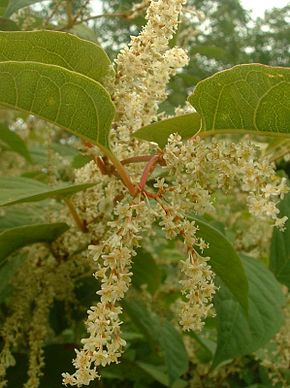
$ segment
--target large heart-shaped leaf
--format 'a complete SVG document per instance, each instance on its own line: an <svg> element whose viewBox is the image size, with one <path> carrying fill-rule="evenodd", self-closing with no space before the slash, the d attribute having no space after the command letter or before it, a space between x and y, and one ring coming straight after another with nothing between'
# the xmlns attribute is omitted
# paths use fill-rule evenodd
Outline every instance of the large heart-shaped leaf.
<svg viewBox="0 0 290 388"><path fill-rule="evenodd" d="M274 229L271 243L270 260L270 268L280 282L290 288L290 219L290 193L288 193L283 200L279 203L280 215L283 216L287 216L288 220L286 224L286 231L281 231L276 228Z"/></svg>
<svg viewBox="0 0 290 388"><path fill-rule="evenodd" d="M179 116L165 120L159 121L141 128L133 133L134 137L157 143L162 149L166 144L171 133L178 133L181 137L185 139L190 137L197 133L201 126L201 118L199 113L195 112L185 115Z"/></svg>
<svg viewBox="0 0 290 388"><path fill-rule="evenodd" d="M232 296L243 308L244 312L248 312L248 280L240 258L231 244L222 233L211 225L199 219L193 217L194 220L199 227L198 234L201 237L209 244L209 248L205 249L205 254L210 257L210 264L213 270L223 281L232 295Z"/></svg>
<svg viewBox="0 0 290 388"><path fill-rule="evenodd" d="M102 85L85 76L54 65L42 64L34 62L9 62L0 62L0 104L27 112L49 121L103 148L109 148L109 133L115 110L114 106L109 95Z"/></svg>
<svg viewBox="0 0 290 388"><path fill-rule="evenodd" d="M284 299L280 286L271 272L261 263L257 259L253 259L248 257L241 257L249 280L249 313L247 318L240 306L235 300L223 282L221 282L220 287L215 298L215 305L218 323L217 327L218 333L218 339L217 348L213 364L214 367L226 360L252 353L268 342L279 329L283 321L282 306Z"/></svg>
<svg viewBox="0 0 290 388"><path fill-rule="evenodd" d="M0 233L0 263L10 254L17 249L22 247L28 245L38 242L46 242L48 243L54 241L56 238L67 230L68 230L68 225L64 223L53 223L49 224L42 224L26 225L18 227L5 230Z"/></svg>
<svg viewBox="0 0 290 388"><path fill-rule="evenodd" d="M76 192L84 190L93 186L93 183L84 184L70 185L49 186L39 181L27 178L19 177L0 177L0 185L1 189L0 194L0 206L5 206L12 205L17 203L39 201L44 199L53 197L56 198L64 198L70 196Z"/></svg>
<svg viewBox="0 0 290 388"><path fill-rule="evenodd" d="M13 61L25 61L56 65L86 76L96 81L102 82L109 73L113 72L110 60L104 50L99 46L93 43L79 38L71 34L62 32L50 31L29 31L21 32L0 32L0 62Z"/></svg>
<svg viewBox="0 0 290 388"><path fill-rule="evenodd" d="M247 65L239 65L227 70L218 73L198 83L193 93L189 98L189 101L202 116L202 130L216 133L233 132L247 132L256 131L257 134L277 134L290 135L290 68L273 67L257 64L249 64Z"/></svg>

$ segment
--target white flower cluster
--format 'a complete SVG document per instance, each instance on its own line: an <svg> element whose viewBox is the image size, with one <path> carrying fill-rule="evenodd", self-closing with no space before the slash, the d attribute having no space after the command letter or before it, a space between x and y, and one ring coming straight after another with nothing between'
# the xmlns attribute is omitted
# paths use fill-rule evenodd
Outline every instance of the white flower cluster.
<svg viewBox="0 0 290 388"><path fill-rule="evenodd" d="M119 115L117 132L124 141L128 140L130 132L135 130L157 118L158 103L162 102L167 97L166 87L171 76L175 74L177 69L185 66L188 62L188 57L184 50L180 48L169 48L169 42L177 28L179 20L180 13L185 0L152 0L147 10L146 18L148 22L140 34L136 37L132 37L129 46L120 52L117 58L117 81L114 99Z"/></svg>
<svg viewBox="0 0 290 388"><path fill-rule="evenodd" d="M183 330L188 331L190 330L199 331L204 327L204 319L213 313L213 308L212 299L216 291L216 288L213 281L214 275L208 263L210 257L203 257L193 250L191 249L188 253L188 260L181 262L182 267L181 271L184 275L184 279L180 281L182 294L186 296L186 301L181 300L178 304L180 320L179 322L183 329Z"/></svg>
<svg viewBox="0 0 290 388"><path fill-rule="evenodd" d="M183 209L189 211L193 210L198 213L211 212L215 199L214 195L217 190L227 193L234 192L242 192L246 195L249 212L260 219L272 219L276 227L283 228L286 218L278 218L279 210L276 203L289 191L285 178L281 178L276 175L273 164L268 160L260 157L257 147L247 140L243 140L237 143L225 140L219 141L214 139L211 141L203 140L198 137L183 143L179 135L171 135L168 144L165 149L164 156L169 173L174 179L174 188L170 194L172 202L178 202Z"/></svg>
<svg viewBox="0 0 290 388"><path fill-rule="evenodd" d="M183 216L177 209L179 208L167 207L164 212L160 224L163 228L166 234L167 238L174 238L180 235L183 239L187 254L187 259L181 262L181 272L184 278L179 282L181 286L181 293L185 296L185 300L179 300L177 304L177 308L180 319L179 323L185 331L191 330L200 331L204 324L204 319L212 313L213 304L211 303L216 290L213 280L215 276L208 263L209 257L202 257L196 250L197 247L201 251L208 247L207 243L201 238L197 236L198 226L194 221L190 221Z"/></svg>
<svg viewBox="0 0 290 388"><path fill-rule="evenodd" d="M88 311L88 318L86 323L89 337L82 340L83 347L81 351L76 350L76 357L73 363L77 370L73 375L63 373L63 384L68 385L87 385L98 376L97 370L98 366L105 366L113 362L117 363L126 343L121 337L120 325L122 324L120 317L122 309L117 303L123 298L131 282L131 266L132 258L135 254L135 248L139 246L139 242L142 237L141 233L149 229L153 221L150 209L145 202L137 198L129 203L125 201L118 203L115 209L115 220L108 223L108 230L107 237L104 242L96 246L90 246L90 250L93 255L93 259L97 262L97 270L94 276L101 281L101 288L97 293L100 297L100 301Z"/></svg>

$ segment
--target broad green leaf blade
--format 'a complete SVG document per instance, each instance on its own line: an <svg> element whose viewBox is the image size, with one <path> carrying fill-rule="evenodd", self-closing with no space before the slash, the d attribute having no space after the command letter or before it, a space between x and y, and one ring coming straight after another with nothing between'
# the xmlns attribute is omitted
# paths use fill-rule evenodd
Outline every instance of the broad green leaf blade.
<svg viewBox="0 0 290 388"><path fill-rule="evenodd" d="M227 70L218 73L198 83L193 93L189 98L189 101L202 116L202 131L219 131L219 133L228 130L232 130L233 134L236 130L242 130L250 132L255 131L259 134L274 133L290 134L290 68L273 67L257 64L249 64L247 65L239 65Z"/></svg>
<svg viewBox="0 0 290 388"><path fill-rule="evenodd" d="M64 68L84 75L96 81L102 82L106 76L113 72L110 60L104 50L96 44L79 38L66 32L45 31L5 32L0 32L0 62L12 61L31 62L36 62L46 64L56 65Z"/></svg>
<svg viewBox="0 0 290 388"><path fill-rule="evenodd" d="M45 242L49 243L53 241L68 229L67 224L63 223L52 223L50 224L41 224L27 225L5 230L0 233L0 263L8 256L17 249L22 247L28 245L38 242Z"/></svg>
<svg viewBox="0 0 290 388"><path fill-rule="evenodd" d="M8 17L9 17L14 13L18 11L20 9L43 1L45 0L10 0L8 4L8 6L5 12L5 16Z"/></svg>
<svg viewBox="0 0 290 388"><path fill-rule="evenodd" d="M155 345L156 347L156 342L159 338L160 320L158 316L148 311L142 302L133 300L126 300L122 302L125 312L128 314L132 321L136 326L145 336L154 349Z"/></svg>
<svg viewBox="0 0 290 388"><path fill-rule="evenodd" d="M15 22L11 20L6 18L0 17L0 31L17 31L19 28ZM0 15L1 13L1 6L0 8Z"/></svg>
<svg viewBox="0 0 290 388"><path fill-rule="evenodd" d="M25 206L17 206L2 208L0 214L0 232L6 229L13 228L19 226L32 224L43 223L45 222L45 204L41 203L35 204L25 204Z"/></svg>
<svg viewBox="0 0 290 388"><path fill-rule="evenodd" d="M279 203L280 215L283 216L287 216L288 220L286 224L286 230L282 232L276 228L274 229L271 243L270 260L270 268L276 277L278 281L290 288L290 220L290 193L288 193L283 200Z"/></svg>
<svg viewBox="0 0 290 388"><path fill-rule="evenodd" d="M149 364L141 362L136 362L137 365L151 376L157 381L161 384L167 387L178 388L184 388L188 386L187 382L183 380L177 380L174 384L170 385L168 377L161 368L154 365Z"/></svg>
<svg viewBox="0 0 290 388"><path fill-rule="evenodd" d="M217 313L218 344L213 364L214 367L226 360L252 353L267 343L275 334L279 329L283 321L282 306L284 299L280 286L271 272L261 263L257 260L249 257L243 257L242 259L249 281L249 311L248 318L244 315L242 309L232 296L227 287L221 281L221 286L215 298L215 306Z"/></svg>
<svg viewBox="0 0 290 388"><path fill-rule="evenodd" d="M167 376L169 380L170 386L181 377L180 376L187 371L188 365L188 356L183 341L183 339L181 335L170 322L164 320L156 314L147 310L145 306L139 301L125 301L124 306L125 310L128 314L135 325L141 330L152 345L153 349L158 344L163 353Z"/></svg>
<svg viewBox="0 0 290 388"><path fill-rule="evenodd" d="M162 350L163 350L166 368L169 379L170 387L183 374L187 371L188 367L188 356L184 344L182 336L170 322L166 321L162 323L160 331L160 335L159 342Z"/></svg>
<svg viewBox="0 0 290 388"><path fill-rule="evenodd" d="M4 143L13 151L14 151L23 157L28 161L31 162L31 159L30 154L26 146L25 142L21 139L19 135L12 131L2 124L0 124L0 143L1 141Z"/></svg>
<svg viewBox="0 0 290 388"><path fill-rule="evenodd" d="M0 16L4 16L3 15L8 5L9 0L0 0Z"/></svg>
<svg viewBox="0 0 290 388"><path fill-rule="evenodd" d="M2 62L0 65L0 104L27 112L35 115L67 130L87 140L104 148L109 148L109 133L115 110L109 94L105 90L102 85L82 75L54 65L50 65L33 62Z"/></svg>
<svg viewBox="0 0 290 388"><path fill-rule="evenodd" d="M17 177L0 177L0 206L6 206L24 202L30 202L39 201L44 199L53 197L56 198L63 198L71 195L75 193L86 189L92 187L94 183L89 184L67 185L53 186L49 186L43 183L29 178Z"/></svg>
<svg viewBox="0 0 290 388"><path fill-rule="evenodd" d="M198 236L202 237L210 245L205 251L205 255L211 257L209 262L214 272L219 276L230 291L235 300L242 306L244 312L248 312L248 280L240 258L231 244L221 232L209 224L196 218L192 217L198 226L199 227Z"/></svg>
<svg viewBox="0 0 290 388"><path fill-rule="evenodd" d="M132 268L132 272L133 274L132 279L132 283L135 288L140 289L142 285L146 285L149 292L153 294L160 286L161 278L161 272L159 267L156 263L152 256L147 252L142 249L139 249L136 256L135 256Z"/></svg>
<svg viewBox="0 0 290 388"><path fill-rule="evenodd" d="M162 149L166 145L170 134L174 133L178 133L181 137L185 139L190 137L197 133L200 129L201 125L201 116L196 112L160 121L141 128L134 132L133 136L140 139L151 141L157 143Z"/></svg>

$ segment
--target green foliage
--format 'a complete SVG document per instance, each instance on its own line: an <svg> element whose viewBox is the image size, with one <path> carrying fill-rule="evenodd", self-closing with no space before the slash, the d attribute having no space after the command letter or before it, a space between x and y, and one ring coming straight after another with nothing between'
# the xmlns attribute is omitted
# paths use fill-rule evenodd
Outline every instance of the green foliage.
<svg viewBox="0 0 290 388"><path fill-rule="evenodd" d="M221 278L231 295L242 308L246 316L248 312L248 280L239 256L231 244L223 234L218 230L216 228L205 222L194 218L195 221L199 228L198 235L208 242L209 246L205 252L210 258L210 264L215 273Z"/></svg>
<svg viewBox="0 0 290 388"><path fill-rule="evenodd" d="M39 203L37 207L35 203L31 204L33 205L25 204L25 207L21 206L15 206L7 207L1 211L0 218L0 231L11 228L23 225L37 224L43 222L44 205Z"/></svg>
<svg viewBox="0 0 290 388"><path fill-rule="evenodd" d="M14 31L18 30L18 27L16 23L9 19L8 19L1 17L0 18L0 31ZM0 8L0 15L1 13L1 6Z"/></svg>
<svg viewBox="0 0 290 388"><path fill-rule="evenodd" d="M38 242L44 242L49 243L53 241L68 229L68 226L64 223L51 223L47 224L43 224L25 225L9 229L7 229L0 233L0 263L9 255L16 250L21 247L32 244Z"/></svg>
<svg viewBox="0 0 290 388"><path fill-rule="evenodd" d="M34 62L0 62L0 103L8 107L18 109L28 113L34 114L76 134L93 143L98 144L105 148L109 148L109 132L111 123L114 116L114 108L109 95L103 87L98 83L82 75L54 65L50 65Z"/></svg>
<svg viewBox="0 0 290 388"><path fill-rule="evenodd" d="M46 64L56 65L76 73L79 73L101 83L105 82L105 77L109 77L113 72L109 58L103 49L97 45L88 41L80 39L72 34L53 31L33 31L19 32L10 33L0 32L0 62L12 61L27 62L36 62Z"/></svg>
<svg viewBox="0 0 290 388"><path fill-rule="evenodd" d="M93 186L95 184L65 185L60 185L55 187L49 186L36 180L20 177L0 177L0 184L3 188L1 189L0 198L0 206L6 206L24 202L30 202L39 201L48 198L59 198L59 199L68 197L77 192L84 190Z"/></svg>
<svg viewBox="0 0 290 388"><path fill-rule="evenodd" d="M272 238L271 242L270 263L270 268L276 277L278 281L290 288L290 243L289 245L290 237L290 227L289 223L290 215L290 194L288 193L280 204L280 215L288 217L285 231L281 231L274 229Z"/></svg>
<svg viewBox="0 0 290 388"><path fill-rule="evenodd" d="M202 116L202 131L230 131L235 132L235 130L255 131L260 134L289 134L289 93L290 71L286 68L274 68L257 64L251 64L247 65L239 65L229 70L223 71L199 83L194 92L189 98L190 102Z"/></svg>
<svg viewBox="0 0 290 388"><path fill-rule="evenodd" d="M31 5L42 2L44 0L9 0L8 6L5 12L5 16L8 17L9 17L20 9L28 6Z"/></svg>
<svg viewBox="0 0 290 388"><path fill-rule="evenodd" d="M215 298L215 306L217 313L217 349L214 357L213 366L216 366L224 361L237 357L252 353L268 342L279 329L283 321L282 307L284 300L280 285L268 269L258 261L249 257L242 257L249 283L249 308L248 317L246 317L238 303L234 300L225 284L221 280L220 289Z"/></svg>
<svg viewBox="0 0 290 388"><path fill-rule="evenodd" d="M170 322L164 320L156 314L147 310L145 306L138 301L127 301L124 305L126 313L129 315L135 325L142 331L153 347L158 344L163 354L166 371L170 384L165 386L170 386L184 373L185 373L188 367L188 357L184 346L182 337Z"/></svg>
<svg viewBox="0 0 290 388"><path fill-rule="evenodd" d="M24 141L14 132L10 130L5 126L1 124L0 125L0 142L2 142L8 146L11 150L17 153L23 157L29 162L31 162L31 157Z"/></svg>
<svg viewBox="0 0 290 388"><path fill-rule="evenodd" d="M201 124L201 119L199 113L191 113L184 115L175 117L157 122L141 128L134 133L134 137L145 140L155 142L162 148L167 144L168 137L173 133L177 133L184 139L191 137L199 131Z"/></svg>
<svg viewBox="0 0 290 388"><path fill-rule="evenodd" d="M139 289L144 285L147 286L148 291L153 294L157 291L161 283L161 272L160 268L155 261L151 255L145 251L141 249L139 249L133 263L132 270L133 274L132 278L132 282L133 286Z"/></svg>

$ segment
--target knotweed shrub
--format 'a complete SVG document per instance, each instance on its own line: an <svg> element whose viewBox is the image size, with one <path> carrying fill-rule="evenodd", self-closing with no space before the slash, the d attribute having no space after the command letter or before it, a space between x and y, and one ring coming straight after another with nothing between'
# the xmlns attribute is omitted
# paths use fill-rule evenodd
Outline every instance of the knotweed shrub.
<svg viewBox="0 0 290 388"><path fill-rule="evenodd" d="M176 107L176 114L170 116L159 109L168 96L168 83L173 76L184 73L190 59L186 49L174 45L174 38L187 7L185 0L152 0L139 3L123 14L130 19L146 9L146 24L120 52L113 64L100 46L61 31L49 31L42 28L71 30L89 18L88 1L78 7L72 2L53 2L38 32L0 32L0 49L1 159L0 228L1 290L1 338L0 369L1 387L14 385L30 388L49 386L92 386L100 377L106 386L154 387L161 385L173 387L218 386L272 383L276 386L288 386L289 353L287 295L289 283L289 230L286 223L290 208L287 179L284 173L276 170L275 162L288 153L290 69L251 64L237 66L217 74L197 84L185 107ZM44 374L47 349L52 346L65 358L65 349L74 349L73 370L56 373L48 368ZM33 26L36 11L10 2L5 10L6 23ZM28 368L24 378L18 371L20 355L28 357ZM67 25L60 27L62 11L67 14ZM16 379L10 373L14 366ZM64 361L61 368L69 368Z"/></svg>

